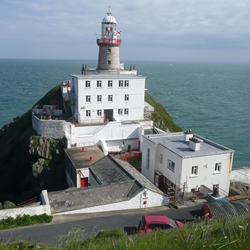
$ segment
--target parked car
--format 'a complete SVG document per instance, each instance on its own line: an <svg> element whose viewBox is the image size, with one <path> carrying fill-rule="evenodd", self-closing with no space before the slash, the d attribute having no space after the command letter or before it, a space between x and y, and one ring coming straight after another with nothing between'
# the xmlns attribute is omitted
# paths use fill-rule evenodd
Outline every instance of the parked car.
<svg viewBox="0 0 250 250"><path fill-rule="evenodd" d="M141 234L150 232L154 232L154 231L159 229L162 230L174 228L183 227L184 224L181 222L177 220L174 220L166 216L162 215L143 215L141 219L137 228L137 234Z"/></svg>

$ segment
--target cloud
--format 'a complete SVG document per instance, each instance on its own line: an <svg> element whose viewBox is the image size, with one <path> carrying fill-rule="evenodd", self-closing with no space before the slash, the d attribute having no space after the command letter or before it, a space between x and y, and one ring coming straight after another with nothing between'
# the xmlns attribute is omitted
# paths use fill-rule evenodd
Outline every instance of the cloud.
<svg viewBox="0 0 250 250"><path fill-rule="evenodd" d="M218 52L224 60L246 61L250 54L250 45L249 41L250 33L250 19L248 13L250 2L246 0L237 1L227 0L212 0L208 1L200 0L158 0L154 1L142 0L121 2L110 0L111 11L118 22L118 29L123 31L123 44L120 51L125 50L126 59L137 56L145 60L156 60L160 58L167 60L182 59L181 55L189 55L189 60L218 60ZM98 48L95 42L96 35L101 33L101 21L108 11L108 6L99 0L88 2L80 0L69 1L61 0L38 0L34 1L28 0L19 1L15 0L1 0L0 5L0 48L0 58L14 58L18 57L25 58L58 58L79 59L86 56L86 59L96 59ZM162 56L167 50L169 56ZM227 59L229 53L235 56ZM183 56L184 61L187 56Z"/></svg>

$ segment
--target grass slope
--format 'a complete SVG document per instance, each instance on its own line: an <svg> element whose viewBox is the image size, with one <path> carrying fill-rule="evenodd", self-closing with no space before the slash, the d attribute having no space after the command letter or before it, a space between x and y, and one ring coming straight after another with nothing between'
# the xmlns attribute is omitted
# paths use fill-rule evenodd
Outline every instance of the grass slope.
<svg viewBox="0 0 250 250"><path fill-rule="evenodd" d="M50 245L44 245L39 243L29 242L12 242L0 243L0 249L49 249L57 250L61 249L76 250L80 249L89 250L107 250L111 249L124 250L148 250L163 250L161 249L170 250L199 250L204 249L229 250L233 249L236 250L249 249L250 237L250 214L236 218L224 220L206 220L185 224L184 228L161 231L157 231L156 233L132 236L128 236L122 231L118 229L114 229L109 231L102 231L95 237L82 240L84 236L84 231L76 228L68 233L68 235L59 237Z"/></svg>

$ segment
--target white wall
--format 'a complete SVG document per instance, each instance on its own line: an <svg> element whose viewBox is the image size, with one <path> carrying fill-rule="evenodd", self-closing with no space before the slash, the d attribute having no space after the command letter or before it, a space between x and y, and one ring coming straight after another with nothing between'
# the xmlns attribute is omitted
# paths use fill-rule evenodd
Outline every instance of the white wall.
<svg viewBox="0 0 250 250"><path fill-rule="evenodd" d="M142 169L141 167L142 172L141 173L146 177L153 183L154 183L154 176L156 161L156 156L155 158L157 148L156 147L154 143L152 143L144 137L142 147L142 165L141 163ZM150 155L149 168L147 168L147 162L148 160L147 155L147 151L148 147L150 150Z"/></svg>
<svg viewBox="0 0 250 250"><path fill-rule="evenodd" d="M154 207L166 205L169 203L169 198L153 192L149 190L147 190L147 200L146 198L147 204L142 204L145 200L145 195L143 194L144 190L131 199L126 201L114 203L103 205L75 210L59 213L57 214L67 214L88 213L100 212L111 211L116 211L121 210L136 209Z"/></svg>
<svg viewBox="0 0 250 250"><path fill-rule="evenodd" d="M172 182L178 186L181 182L180 178L182 171L182 158L177 155L171 151L160 145L157 146L155 165L157 170L159 171ZM169 167L168 169L168 164L169 160L170 160L175 163L175 168L173 172ZM162 162L161 164L160 160L160 157L161 153L163 157Z"/></svg>
<svg viewBox="0 0 250 250"><path fill-rule="evenodd" d="M68 130L68 128L70 125L70 123L66 122L63 120L41 120L32 114L32 128L36 131L38 135L42 135L50 137L54 139L59 139L64 137L64 131Z"/></svg>
<svg viewBox="0 0 250 250"><path fill-rule="evenodd" d="M101 118L97 114L97 110L102 110L102 119L104 116L104 109L114 109L113 116L117 116L121 120L136 120L143 119L144 115L144 103L145 81L145 77L139 77L135 76L133 79L131 76L126 79L129 81L129 87L119 87L119 80L125 81L124 76L118 75L114 77L113 75L106 75L105 77L101 75L93 77L94 76L78 76L84 78L82 79L75 75L73 83L75 87L75 98L77 101L77 110L75 111L75 115L80 123L83 122L87 122L91 120L95 120ZM108 87L108 83L109 79L113 81L113 87L111 88ZM97 89L97 81L102 81L102 87ZM85 88L85 81L90 81L90 88ZM97 95L102 95L102 101L97 103ZM91 110L91 117L86 117L86 110ZM108 101L108 94L113 96L112 102ZM91 96L91 102L86 102L86 96ZM129 108L129 114L124 114L124 109ZM118 109L123 109L123 114L121 115L118 114ZM125 102L125 95L129 95L129 100Z"/></svg>
<svg viewBox="0 0 250 250"><path fill-rule="evenodd" d="M229 153L226 154L215 155L184 159L183 162L181 179L181 183L184 183L187 179L188 190L189 192L193 188L200 187L202 184L213 190L213 185L219 184L219 188L229 193L230 181L230 175L232 167ZM195 175L191 175L191 170L192 166L198 166L198 172L197 176ZM215 164L221 162L221 172L215 171Z"/></svg>
<svg viewBox="0 0 250 250"><path fill-rule="evenodd" d="M0 220L5 219L9 217L16 218L19 214L20 216L24 215L28 215L32 216L35 215L39 215L44 214L51 215L50 205L41 205L37 206L29 206L17 208L7 209L1 209L0 212Z"/></svg>

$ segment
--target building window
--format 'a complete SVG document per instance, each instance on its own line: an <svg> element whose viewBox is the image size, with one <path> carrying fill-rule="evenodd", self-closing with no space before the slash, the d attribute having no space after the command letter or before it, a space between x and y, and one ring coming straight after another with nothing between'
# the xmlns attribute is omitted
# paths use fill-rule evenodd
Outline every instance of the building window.
<svg viewBox="0 0 250 250"><path fill-rule="evenodd" d="M163 163L163 156L164 155L160 154L160 163Z"/></svg>
<svg viewBox="0 0 250 250"><path fill-rule="evenodd" d="M175 168L175 163L173 161L169 160L168 163L168 168L172 171L174 172Z"/></svg>
<svg viewBox="0 0 250 250"><path fill-rule="evenodd" d="M198 173L198 166L192 166L191 173L191 175L197 175Z"/></svg>
<svg viewBox="0 0 250 250"><path fill-rule="evenodd" d="M91 96L86 96L86 102L91 102Z"/></svg>
<svg viewBox="0 0 250 250"><path fill-rule="evenodd" d="M124 110L124 115L128 115L129 114L129 110L130 109L126 108Z"/></svg>
<svg viewBox="0 0 250 250"><path fill-rule="evenodd" d="M123 80L119 80L119 87L123 87Z"/></svg>
<svg viewBox="0 0 250 250"><path fill-rule="evenodd" d="M85 81L85 88L90 88L90 81Z"/></svg>
<svg viewBox="0 0 250 250"><path fill-rule="evenodd" d="M91 115L91 111L90 110L86 110L86 117L90 117Z"/></svg>
<svg viewBox="0 0 250 250"><path fill-rule="evenodd" d="M102 116L102 110L97 110L97 116Z"/></svg>
<svg viewBox="0 0 250 250"><path fill-rule="evenodd" d="M108 102L112 102L113 100L113 96L112 95L108 95Z"/></svg>
<svg viewBox="0 0 250 250"><path fill-rule="evenodd" d="M151 149L147 148L147 165L146 166L148 170L150 166L150 150Z"/></svg>
<svg viewBox="0 0 250 250"><path fill-rule="evenodd" d="M122 109L118 109L118 114L121 115L122 115L123 111L122 113L123 110Z"/></svg>
<svg viewBox="0 0 250 250"><path fill-rule="evenodd" d="M111 61L108 61L108 65L111 65Z"/></svg>
<svg viewBox="0 0 250 250"><path fill-rule="evenodd" d="M97 95L97 102L102 102L102 96L101 95Z"/></svg>
<svg viewBox="0 0 250 250"><path fill-rule="evenodd" d="M112 80L109 80L108 83L108 88L112 88L113 86L113 84Z"/></svg>
<svg viewBox="0 0 250 250"><path fill-rule="evenodd" d="M125 84L124 85L125 87L129 87L129 80L125 80Z"/></svg>
<svg viewBox="0 0 250 250"><path fill-rule="evenodd" d="M129 101L129 95L127 93L124 97L125 102L126 101Z"/></svg>
<svg viewBox="0 0 250 250"><path fill-rule="evenodd" d="M216 163L215 166L215 170L216 172L220 172L221 170L221 161L220 163Z"/></svg>
<svg viewBox="0 0 250 250"><path fill-rule="evenodd" d="M102 81L98 80L100 81L97 81L97 88L101 88L102 86Z"/></svg>
<svg viewBox="0 0 250 250"><path fill-rule="evenodd" d="M110 48L106 50L108 51L106 52L111 53L111 49Z"/></svg>

